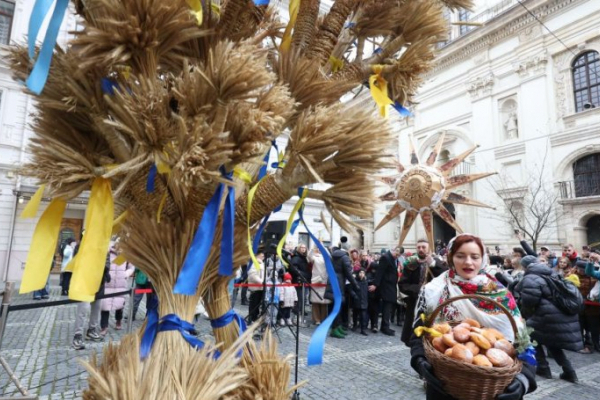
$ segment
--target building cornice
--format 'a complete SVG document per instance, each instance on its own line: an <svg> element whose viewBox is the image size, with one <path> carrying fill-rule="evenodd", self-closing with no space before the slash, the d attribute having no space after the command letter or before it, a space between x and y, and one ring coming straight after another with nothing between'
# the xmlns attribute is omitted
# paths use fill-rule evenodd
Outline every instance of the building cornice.
<svg viewBox="0 0 600 400"><path fill-rule="evenodd" d="M530 24L539 22L521 6L517 5L504 13L499 15L486 23L484 27L480 28L472 34L456 40L444 48L439 54L436 65L429 74L435 74L459 62L470 58L475 54L506 38L511 36ZM533 2L536 6L529 4L529 8L535 16L541 20L548 16L561 11L565 8L577 3L583 2L587 0L553 0L547 1L540 0Z"/></svg>

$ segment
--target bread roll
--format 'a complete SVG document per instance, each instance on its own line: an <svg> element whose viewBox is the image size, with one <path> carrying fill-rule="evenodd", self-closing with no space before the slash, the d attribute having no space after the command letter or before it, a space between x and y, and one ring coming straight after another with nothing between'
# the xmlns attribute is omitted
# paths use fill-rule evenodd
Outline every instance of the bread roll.
<svg viewBox="0 0 600 400"><path fill-rule="evenodd" d="M432 344L434 348L438 351L442 353L444 353L448 348L443 342L442 337L437 337L433 339Z"/></svg>
<svg viewBox="0 0 600 400"><path fill-rule="evenodd" d="M478 346L484 351L489 349L493 347L492 346L490 342L481 334L476 333L471 331L470 335L470 339Z"/></svg>
<svg viewBox="0 0 600 400"><path fill-rule="evenodd" d="M505 339L504 335L497 330L493 328L487 328L485 329L493 333L497 340Z"/></svg>
<svg viewBox="0 0 600 400"><path fill-rule="evenodd" d="M468 363L472 363L473 357L473 353L465 346L461 344L458 344L453 347L452 352L450 355L451 358Z"/></svg>
<svg viewBox="0 0 600 400"><path fill-rule="evenodd" d="M475 320L470 318L466 318L463 322L468 324L472 327L479 328L481 328L481 326L478 321Z"/></svg>
<svg viewBox="0 0 600 400"><path fill-rule="evenodd" d="M474 342L470 341L465 344L465 346L474 354L472 355L476 356L480 353L480 349Z"/></svg>
<svg viewBox="0 0 600 400"><path fill-rule="evenodd" d="M441 323L439 324L434 324L432 328L437 331L443 334L449 333L452 329L450 325L447 323Z"/></svg>
<svg viewBox="0 0 600 400"><path fill-rule="evenodd" d="M504 339L500 339L495 342L494 347L494 348L499 349L503 351L513 358L516 356L516 351L514 347L508 340Z"/></svg>
<svg viewBox="0 0 600 400"><path fill-rule="evenodd" d="M462 328L465 329L470 330L471 327L472 326L467 323L463 322L456 326L455 327L454 329L458 328Z"/></svg>
<svg viewBox="0 0 600 400"><path fill-rule="evenodd" d="M495 367L506 367L512 365L513 360L508 354L501 350L496 348L492 348L486 351L486 356Z"/></svg>
<svg viewBox="0 0 600 400"><path fill-rule="evenodd" d="M482 333L482 334L490 343L493 348L494 345L497 340L495 333L488 329L484 329Z"/></svg>
<svg viewBox="0 0 600 400"><path fill-rule="evenodd" d="M469 341L470 337L470 332L468 329L460 327L456 327L453 331L454 338L457 342L461 343L465 343Z"/></svg>
<svg viewBox="0 0 600 400"><path fill-rule="evenodd" d="M452 332L445 334L442 337L442 339L444 344L449 347L453 347L457 344L456 340L455 340Z"/></svg>
<svg viewBox="0 0 600 400"><path fill-rule="evenodd" d="M493 367L493 365L488 358L484 355L481 354L479 355L474 356L473 360L473 364L475 365L487 367Z"/></svg>
<svg viewBox="0 0 600 400"><path fill-rule="evenodd" d="M474 327L472 327L471 326L470 331L473 332L481 334L484 331L480 328Z"/></svg>
<svg viewBox="0 0 600 400"><path fill-rule="evenodd" d="M449 348L443 353L447 356L450 356L451 357L453 350L453 348Z"/></svg>

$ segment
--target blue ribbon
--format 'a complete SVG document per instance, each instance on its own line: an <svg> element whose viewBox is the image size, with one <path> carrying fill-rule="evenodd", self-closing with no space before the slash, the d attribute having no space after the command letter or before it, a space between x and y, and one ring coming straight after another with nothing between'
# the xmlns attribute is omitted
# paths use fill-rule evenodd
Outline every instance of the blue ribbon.
<svg viewBox="0 0 600 400"><path fill-rule="evenodd" d="M397 101L396 100L392 106L397 111L399 112L401 116L406 117L413 117L414 115L408 109L404 107Z"/></svg>
<svg viewBox="0 0 600 400"><path fill-rule="evenodd" d="M156 164L153 164L150 169L147 180L146 187L146 191L149 193L153 193L155 189L155 180L157 173L157 168Z"/></svg>
<svg viewBox="0 0 600 400"><path fill-rule="evenodd" d="M325 342L330 328L333 322L340 311L342 296L331 258L329 253L317 238L312 234L304 220L303 215L303 208L301 207L299 211L300 218L313 242L316 244L323 256L334 298L333 303L333 310L323 322L317 327L312 336L308 348L307 362L309 366L322 364L323 352ZM303 188L299 188L299 196L302 196Z"/></svg>
<svg viewBox="0 0 600 400"><path fill-rule="evenodd" d="M220 183L204 211L198 229L195 235L175 285L173 293L177 294L194 295L211 250L217 224L221 200L225 189L226 184ZM228 194L225 202L219 271L219 275L228 276L233 274L233 243L235 200L235 191L233 187L228 187ZM222 173L226 179L232 180L233 172L227 173L221 168Z"/></svg>
<svg viewBox="0 0 600 400"><path fill-rule="evenodd" d="M225 203L223 221L223 228L221 240L221 249L219 270L218 273L222 276L229 276L233 274L233 259L234 237L235 202L235 189L229 185L227 197ZM231 180L233 173L225 174L226 179Z"/></svg>
<svg viewBox="0 0 600 400"><path fill-rule="evenodd" d="M352 28L357 24L353 22L349 22L343 27L347 29L350 28Z"/></svg>
<svg viewBox="0 0 600 400"><path fill-rule="evenodd" d="M48 77L50 66L60 27L64 18L65 13L68 6L69 0L57 0L40 50L31 72L26 82L27 88L39 96L44 87ZM35 44L38 34L45 19L52 5L56 1L52 0L36 0L29 22L28 35L28 44L29 56L33 61L35 54Z"/></svg>
<svg viewBox="0 0 600 400"><path fill-rule="evenodd" d="M234 321L238 323L240 335L246 331L247 327L244 319L231 308L227 313L218 318L210 320L211 326L213 328L222 328L228 325Z"/></svg>
<svg viewBox="0 0 600 400"><path fill-rule="evenodd" d="M219 208L224 189L224 184L220 183L205 209L202 216L200 223L189 250L179 275L173 291L175 294L194 295L199 281L210 253L214 237L216 225L218 220Z"/></svg>
<svg viewBox="0 0 600 400"><path fill-rule="evenodd" d="M521 353L517 356L520 360L525 362L533 366L537 366L537 361L535 356L536 352L534 347L530 345L530 346L527 347L525 351Z"/></svg>
<svg viewBox="0 0 600 400"><path fill-rule="evenodd" d="M254 0L255 7L256 6L268 6L270 1L271 0Z"/></svg>
<svg viewBox="0 0 600 400"><path fill-rule="evenodd" d="M193 347L197 349L204 347L204 343L199 339L188 332L194 329L194 326L190 323L181 319L175 314L169 314L163 317L159 321L157 309L151 309L148 313L147 324L140 345L140 356L142 360L146 359L151 350L157 334L160 332L169 331L179 331L185 340ZM217 358L221 355L216 351L214 357Z"/></svg>

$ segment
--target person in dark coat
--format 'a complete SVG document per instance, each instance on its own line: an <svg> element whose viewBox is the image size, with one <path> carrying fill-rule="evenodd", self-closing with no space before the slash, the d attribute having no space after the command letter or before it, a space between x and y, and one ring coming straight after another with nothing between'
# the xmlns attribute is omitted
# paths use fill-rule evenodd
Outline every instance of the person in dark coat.
<svg viewBox="0 0 600 400"><path fill-rule="evenodd" d="M335 247L332 250L332 257L333 265L341 294L342 299L342 303L347 300L344 295L345 281L348 280L354 289L358 291L358 285L352 273L352 265L349 256L348 250L349 246L348 243L342 243L339 249ZM342 330L341 323L341 317L339 313L332 324L331 336L338 338L345 338L346 332ZM333 311L334 301L333 289L331 285L331 280L328 280L324 298L331 300L331 302L328 306L330 314Z"/></svg>
<svg viewBox="0 0 600 400"><path fill-rule="evenodd" d="M377 291L383 303L381 327L381 332L386 335L391 336L395 336L395 331L390 328L390 319L396 305L397 299L398 270L396 260L400 253L398 247L383 254L379 261L379 266L377 270L375 283L369 287L369 291Z"/></svg>
<svg viewBox="0 0 600 400"><path fill-rule="evenodd" d="M379 294L375 291L368 291L368 312L370 323L372 333L377 333L378 331L379 308L380 300ZM375 285L376 279L377 270L379 266L379 261L373 261L369 266L366 272L366 276L368 285L369 286Z"/></svg>
<svg viewBox="0 0 600 400"><path fill-rule="evenodd" d="M307 257L307 248L305 244L300 244L297 248L291 260L292 267L290 270L292 277L292 283L294 284L311 283L311 274ZM303 292L302 290L302 286L296 286L298 300L298 304L295 311L297 312L298 308L307 304L307 300L309 291L309 288L305 288L304 293L304 300L302 297Z"/></svg>
<svg viewBox="0 0 600 400"><path fill-rule="evenodd" d="M358 291L354 291L353 312L353 326L352 330L356 331L360 325L360 333L365 336L368 336L367 329L369 318L367 310L368 310L369 295L368 288L368 282L366 276L365 270L361 269L356 274L356 279L359 289Z"/></svg>
<svg viewBox="0 0 600 400"><path fill-rule="evenodd" d="M526 318L528 326L535 330L531 335L532 340L537 341L536 356L538 364L536 374L549 379L552 377L549 365L542 345L546 346L548 351L563 370L559 378L575 383L579 380L575 371L563 350L579 351L583 348L578 315L568 315L561 311L552 301L552 292L544 277L551 277L554 273L548 265L537 263L529 266L526 271L522 280L516 288L520 293L520 302L522 314Z"/></svg>
<svg viewBox="0 0 600 400"><path fill-rule="evenodd" d="M400 291L407 296L404 300L406 305L405 317L402 332L401 340L408 346L412 333L412 327L414 319L414 312L419 294L422 285L427 283L448 269L447 265L440 258L431 256L429 249L429 242L425 239L420 239L417 243L417 255L409 257L405 262L402 274L398 286Z"/></svg>

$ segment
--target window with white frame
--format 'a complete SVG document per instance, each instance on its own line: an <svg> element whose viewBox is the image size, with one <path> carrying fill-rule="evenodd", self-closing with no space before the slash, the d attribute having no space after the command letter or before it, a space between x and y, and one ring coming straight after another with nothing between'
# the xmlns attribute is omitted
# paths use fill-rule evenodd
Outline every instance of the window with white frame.
<svg viewBox="0 0 600 400"><path fill-rule="evenodd" d="M595 51L589 51L580 55L574 60L572 64L573 84L576 112L580 112L592 108L600 107L600 60L599 53Z"/></svg>
<svg viewBox="0 0 600 400"><path fill-rule="evenodd" d="M14 15L15 5L14 1L0 0L0 45L5 45L9 44Z"/></svg>

